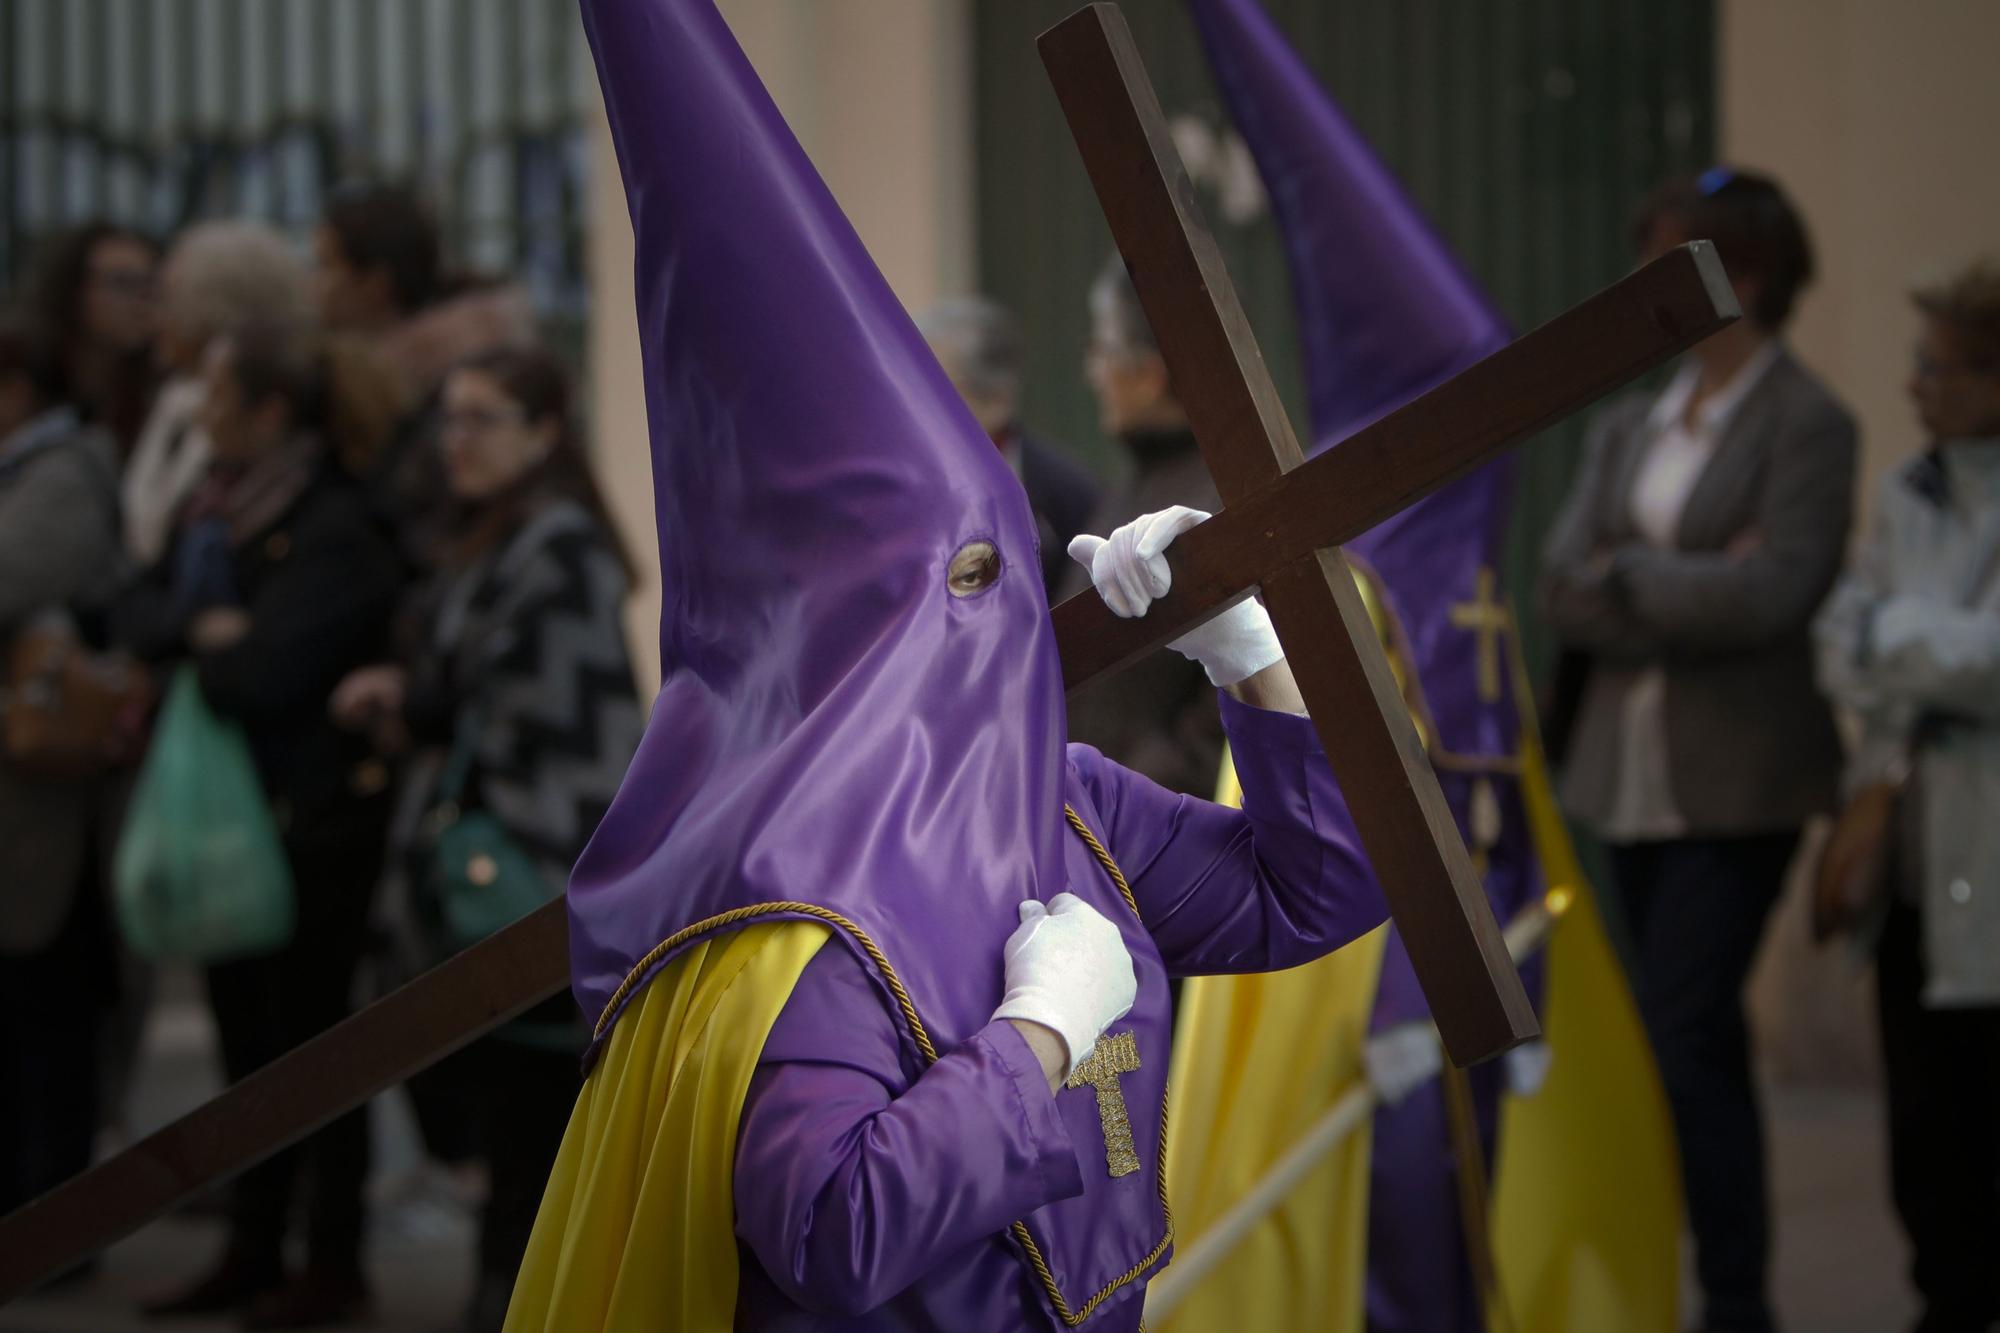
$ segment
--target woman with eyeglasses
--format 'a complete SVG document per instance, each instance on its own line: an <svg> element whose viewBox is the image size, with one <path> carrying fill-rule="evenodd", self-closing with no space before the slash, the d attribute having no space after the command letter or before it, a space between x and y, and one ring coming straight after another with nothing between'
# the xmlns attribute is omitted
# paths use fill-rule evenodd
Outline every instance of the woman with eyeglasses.
<svg viewBox="0 0 2000 1333"><path fill-rule="evenodd" d="M110 432L122 452L131 450L150 406L157 378L151 356L156 324L159 251L154 241L139 231L108 222L92 222L59 233L39 256L29 283L29 300L36 316L58 338L73 398L85 420Z"/></svg>
<svg viewBox="0 0 2000 1333"><path fill-rule="evenodd" d="M1832 807L1842 754L1830 707L1813 685L1810 621L1838 575L1849 528L1857 431L1846 409L1787 349L1782 333L1814 266L1805 224L1775 181L1719 167L1657 188L1638 212L1632 240L1643 259L1697 238L1715 243L1744 317L1694 348L1662 390L1621 398L1592 419L1580 470L1546 547L1541 600L1575 683L1562 795L1570 812L1606 842L1634 947L1634 986L1673 1110L1705 1308L1703 1330L1762 1333L1775 1327L1767 1293L1770 1223L1763 1140L1742 991L1806 819Z"/></svg>
<svg viewBox="0 0 2000 1333"><path fill-rule="evenodd" d="M615 793L644 727L622 625L630 572L573 433L568 374L552 352L530 348L485 352L449 372L442 389L440 449L457 516L442 571L421 600L429 638L411 662L356 670L336 690L331 708L342 725L369 732L386 752L415 751L393 840L399 942L411 968L426 966L564 891L571 868ZM416 1081L411 1088L434 1152L469 1152L488 1166L488 1196L481 1216L478 1283L463 1327L474 1332L500 1328L538 1204L580 1084L579 1058L586 1035L567 992L473 1045Z"/></svg>

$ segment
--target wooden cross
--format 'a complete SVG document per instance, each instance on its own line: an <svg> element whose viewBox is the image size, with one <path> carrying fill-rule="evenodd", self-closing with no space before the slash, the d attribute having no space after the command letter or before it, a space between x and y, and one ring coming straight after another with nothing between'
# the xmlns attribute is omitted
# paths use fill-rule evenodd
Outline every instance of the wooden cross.
<svg viewBox="0 0 2000 1333"><path fill-rule="evenodd" d="M1127 1109L1118 1079L1121 1074L1138 1071L1140 1060L1134 1033L1101 1036L1089 1056L1074 1069L1064 1085L1071 1090L1088 1086L1094 1089L1106 1150L1107 1168L1113 1178L1132 1174L1140 1169Z"/></svg>
<svg viewBox="0 0 2000 1333"><path fill-rule="evenodd" d="M1039 50L1225 509L1172 547L1173 591L1157 613L1174 636L1259 588L1450 1055L1461 1065L1491 1056L1537 1033L1535 1017L1338 543L1382 520L1477 461L1512 424L1545 425L1595 396L1569 377L1626 369L1624 348L1596 344L1599 320L1575 322L1522 357L1520 344L1308 463L1281 404L1122 16L1112 4L1092 4L1041 36ZM1683 302L1651 301L1633 332L1682 334L1719 326L1734 310L1714 257L1683 250L1677 277ZM1080 657L1065 664L1072 686L1121 659L1108 644L1166 638L1154 631L1113 636L1100 603L1096 612L1061 610L1057 624ZM1513 375L1480 372L1506 362Z"/></svg>
<svg viewBox="0 0 2000 1333"><path fill-rule="evenodd" d="M1495 578L1492 570L1483 566L1477 570L1474 596L1472 602L1455 604L1449 608L1449 622L1457 628L1477 635L1477 686L1482 702L1497 702L1501 697L1500 653L1503 636L1513 628L1507 605L1495 596Z"/></svg>
<svg viewBox="0 0 2000 1333"><path fill-rule="evenodd" d="M1141 618L1119 619L1091 592L1055 608L1055 627L1070 692L1167 643L1261 587L1451 1053L1461 1063L1493 1054L1534 1031L1532 1016L1338 546L1513 444L1566 417L1735 319L1738 310L1713 248L1699 242L1672 252L1310 461L1302 458L1123 22L1113 6L1096 5L1045 34L1041 51L1227 508L1170 547L1173 589ZM567 907L557 901L445 963L234 1085L187 1115L0 1221L0 1303L10 1300L204 1190L245 1170L559 992L568 984Z"/></svg>

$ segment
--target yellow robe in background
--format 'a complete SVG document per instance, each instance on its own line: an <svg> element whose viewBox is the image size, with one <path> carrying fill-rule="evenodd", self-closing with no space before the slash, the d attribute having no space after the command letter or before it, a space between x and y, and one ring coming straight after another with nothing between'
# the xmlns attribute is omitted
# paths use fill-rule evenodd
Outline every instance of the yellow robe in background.
<svg viewBox="0 0 2000 1333"><path fill-rule="evenodd" d="M1503 1101L1491 1229L1502 1290L1519 1333L1677 1332L1682 1211L1677 1150L1665 1094L1636 1007L1561 818L1538 747L1530 737L1524 757L1523 798L1551 896L1573 890L1550 943L1543 1023L1554 1054L1547 1081L1535 1096Z"/></svg>
<svg viewBox="0 0 2000 1333"><path fill-rule="evenodd" d="M1523 742L1523 795L1552 907L1564 909L1551 941L1543 1028L1554 1053L1549 1078L1537 1095L1503 1102L1491 1229L1505 1310L1488 1313L1493 1333L1676 1333L1680 1218L1677 1160L1667 1107L1640 1021L1552 796L1540 754L1529 738ZM1383 931L1325 958L1285 973L1196 979L1184 986L1175 1051L1176 1122L1167 1171L1177 1221L1177 1250L1184 1254L1363 1073L1362 1057L1381 958ZM1150 1323L1162 1333L1208 1333L1267 1328L1359 1333L1364 1327L1370 1136L1366 1123L1351 1135L1164 1320Z"/></svg>
<svg viewBox="0 0 2000 1333"><path fill-rule="evenodd" d="M733 1327L739 1278L733 1199L733 1158L743 1102L766 1038L804 969L828 937L825 926L788 921L742 927L692 945L647 984L620 1019L579 1097L546 1190L509 1308L505 1333L666 1333L727 1333Z"/></svg>
<svg viewBox="0 0 2000 1333"><path fill-rule="evenodd" d="M1189 979L1181 988L1172 1075L1177 1104L1165 1175L1175 1210L1177 1251L1185 1253L1359 1078L1387 930L1386 925L1323 959L1285 972ZM1169 1320L1147 1322L1162 1333L1205 1333L1209 1330L1293 1329L1327 1333L1362 1333L1371 1130L1365 1121L1304 1178L1299 1188L1184 1299ZM1233 770L1226 762L1218 801L1241 804Z"/></svg>

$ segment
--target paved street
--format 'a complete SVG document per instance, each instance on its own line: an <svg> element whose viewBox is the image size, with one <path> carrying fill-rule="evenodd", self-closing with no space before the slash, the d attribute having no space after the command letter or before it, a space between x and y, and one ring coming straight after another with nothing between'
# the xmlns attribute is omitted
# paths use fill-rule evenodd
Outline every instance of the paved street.
<svg viewBox="0 0 2000 1333"><path fill-rule="evenodd" d="M375 1318L351 1328L400 1333L431 1333L451 1328L471 1281L473 1227L469 1210L454 1194L451 1179L422 1163L412 1123L399 1092L381 1099L370 1109L375 1128L369 1265L376 1292ZM229 1320L142 1321L132 1313L140 1300L175 1286L219 1253L224 1228L214 1216L191 1215L168 1220L147 1228L111 1250L92 1277L0 1310L0 1333L118 1333L143 1329L150 1333L218 1333L236 1326ZM191 976L164 977L146 1035L142 1064L133 1092L133 1132L145 1134L199 1104L219 1088L212 1028Z"/></svg>
<svg viewBox="0 0 2000 1333"><path fill-rule="evenodd" d="M1778 1297L1790 1333L1896 1333L1907 1326L1913 1308L1901 1278L1902 1248L1888 1210L1878 1101L1865 1091L1790 1089L1772 1095L1779 1212ZM376 1201L369 1259L378 1302L373 1321L352 1327L394 1333L430 1333L450 1327L470 1282L472 1232L468 1213L447 1178L421 1168L410 1123L397 1098L375 1105L377 1156L371 1192ZM234 1326L226 1321L141 1322L131 1312L142 1297L167 1287L217 1252L221 1227L213 1218L189 1217L156 1224L111 1251L91 1278L0 1311L0 1333L219 1333ZM184 983L155 1012L136 1098L135 1129L144 1131L197 1103L216 1087L207 1018Z"/></svg>

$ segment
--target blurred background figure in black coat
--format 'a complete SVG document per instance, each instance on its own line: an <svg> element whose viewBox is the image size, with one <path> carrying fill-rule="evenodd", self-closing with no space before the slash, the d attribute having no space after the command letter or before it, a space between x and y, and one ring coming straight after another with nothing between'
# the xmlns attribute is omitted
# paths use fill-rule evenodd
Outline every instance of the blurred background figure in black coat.
<svg viewBox="0 0 2000 1333"><path fill-rule="evenodd" d="M310 325L260 324L223 331L204 352L201 418L213 454L208 471L180 513L172 556L120 601L120 637L151 661L193 664L208 707L244 730L290 864L298 914L293 941L274 954L234 959L207 967L206 979L228 1079L233 1083L347 1015L381 864L390 805L388 770L364 741L331 722L328 703L338 682L353 668L382 659L402 571L360 483L402 410L402 392L391 371L360 347L331 342ZM246 1327L305 1327L352 1317L368 1303L360 1264L369 1125L359 1110L240 1176L233 1188L227 1249L211 1270L148 1309L156 1315L243 1311ZM296 1195L305 1193L306 1269L289 1274L283 1249Z"/></svg>
<svg viewBox="0 0 2000 1333"><path fill-rule="evenodd" d="M1084 530L1103 535L1143 514L1179 504L1214 513L1221 503L1123 260L1114 254L1099 272L1088 293L1092 332L1083 367L1098 408L1101 429L1119 441L1127 464L1121 478L1100 499ZM1224 744L1212 686L1200 665L1164 648L1079 692L1070 700L1069 739L1094 746L1116 761L1173 790L1205 798L1214 796ZM1091 588L1090 572L1070 560L1057 588L1060 598Z"/></svg>
<svg viewBox="0 0 2000 1333"><path fill-rule="evenodd" d="M919 328L976 420L1007 459L1026 490L1037 525L1044 587L1052 599L1067 564L1066 547L1083 530L1100 497L1097 483L1064 447L1032 434L1020 422L1022 342L1017 323L1005 309L982 297L938 301L918 317Z"/></svg>

